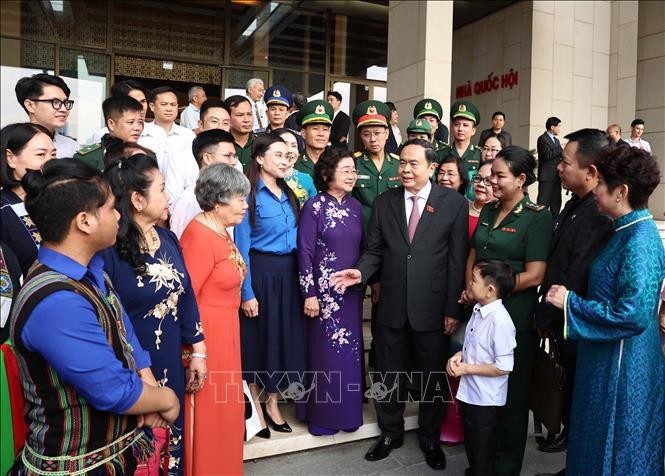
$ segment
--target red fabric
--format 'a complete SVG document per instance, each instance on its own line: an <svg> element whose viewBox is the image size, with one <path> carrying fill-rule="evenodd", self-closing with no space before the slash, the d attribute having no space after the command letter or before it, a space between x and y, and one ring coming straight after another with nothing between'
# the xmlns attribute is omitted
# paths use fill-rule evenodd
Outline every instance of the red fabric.
<svg viewBox="0 0 665 476"><path fill-rule="evenodd" d="M448 403L444 420L440 428L440 441L446 444L455 444L462 443L464 439L463 419L462 417L461 406L456 398L452 398L452 402ZM451 392L451 396L456 396L460 381L460 377L448 377Z"/></svg>
<svg viewBox="0 0 665 476"><path fill-rule="evenodd" d="M139 461L133 476L158 476L160 473L160 464L164 474L168 474L169 458L168 454L169 442L169 431L165 428L154 428L152 429L154 437L153 442L155 451L151 457L146 461Z"/></svg>
<svg viewBox="0 0 665 476"><path fill-rule="evenodd" d="M12 422L14 437L14 452L16 456L23 446L27 437L28 429L27 425L24 419L24 401L20 381L18 366L13 349L9 343L6 342L0 345L0 350L3 354L9 390L10 402L12 417Z"/></svg>

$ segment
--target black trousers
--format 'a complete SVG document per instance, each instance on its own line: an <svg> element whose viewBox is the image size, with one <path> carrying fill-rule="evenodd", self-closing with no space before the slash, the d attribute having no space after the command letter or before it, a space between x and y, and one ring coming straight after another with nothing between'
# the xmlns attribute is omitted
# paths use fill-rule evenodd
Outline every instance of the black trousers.
<svg viewBox="0 0 665 476"><path fill-rule="evenodd" d="M371 374L373 388L380 388L386 390L375 397L375 404L379 426L383 432L395 438L401 439L404 431L404 421L403 416L406 399L405 387L409 380L420 385L421 398L418 418L419 428L417 433L420 443L439 442L440 426L443 420L449 389L445 373L445 360L450 337L445 335L443 329L434 331L414 331L408 323L398 329L387 327L377 322L374 343L376 354L376 372Z"/></svg>
<svg viewBox="0 0 665 476"><path fill-rule="evenodd" d="M539 181L538 186L539 187L537 201L538 204L544 205L550 209L553 218L557 217L560 211L562 202L561 195L561 182L558 176L552 181Z"/></svg>
<svg viewBox="0 0 665 476"><path fill-rule="evenodd" d="M465 449L472 476L493 476L497 474L495 469L496 447L500 412L503 407L493 406L481 406L460 402L462 406Z"/></svg>

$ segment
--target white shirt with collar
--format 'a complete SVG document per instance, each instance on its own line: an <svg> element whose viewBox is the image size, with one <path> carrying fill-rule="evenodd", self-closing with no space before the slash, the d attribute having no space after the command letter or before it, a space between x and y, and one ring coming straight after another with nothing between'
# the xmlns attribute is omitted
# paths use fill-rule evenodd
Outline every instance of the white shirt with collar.
<svg viewBox="0 0 665 476"><path fill-rule="evenodd" d="M160 171L165 175L166 189L169 195L169 205L172 206L174 202L185 189L196 182L199 171L197 163L192 152L192 142L196 136L192 130L173 124L168 135L163 128L152 122L145 125L144 129L138 141L139 144L152 150L156 155Z"/></svg>
<svg viewBox="0 0 665 476"><path fill-rule="evenodd" d="M196 108L193 104L189 103L187 107L181 112L180 119L180 126L190 129L194 129L198 128L198 124L200 116L200 110Z"/></svg>
<svg viewBox="0 0 665 476"><path fill-rule="evenodd" d="M628 139L623 139L632 147L633 147L644 150L651 154L651 150L649 142L646 141L640 138L636 140L634 140L630 137L626 138Z"/></svg>
<svg viewBox="0 0 665 476"><path fill-rule="evenodd" d="M462 362L472 364L494 364L498 369L509 372L513 370L516 329L508 312L502 303L501 298L482 306L478 303L474 306L472 315L466 328L462 353ZM462 375L456 398L463 402L480 406L502 406L506 404L508 385L508 375L493 377L474 375Z"/></svg>
<svg viewBox="0 0 665 476"><path fill-rule="evenodd" d="M420 217L422 217L424 209L431 191L432 185L429 180L424 187L416 194L419 198L417 202L420 214ZM406 213L407 226L413 207L413 200L410 198L415 195L405 189L404 190L405 209Z"/></svg>
<svg viewBox="0 0 665 476"><path fill-rule="evenodd" d="M81 147L76 140L72 138L62 134L56 132L54 136L53 140L56 150L56 158L71 158L78 152Z"/></svg>
<svg viewBox="0 0 665 476"><path fill-rule="evenodd" d="M391 128L397 144L399 146L402 142L402 138L401 131L399 127L399 125L391 124Z"/></svg>
<svg viewBox="0 0 665 476"><path fill-rule="evenodd" d="M249 101L250 101L252 108L254 122L253 127L253 132L256 133L264 132L269 124L266 112L268 108L262 98L258 101L254 101L250 96L246 96ZM258 114L261 119L261 125L259 125L259 120L257 114L257 108L258 110Z"/></svg>

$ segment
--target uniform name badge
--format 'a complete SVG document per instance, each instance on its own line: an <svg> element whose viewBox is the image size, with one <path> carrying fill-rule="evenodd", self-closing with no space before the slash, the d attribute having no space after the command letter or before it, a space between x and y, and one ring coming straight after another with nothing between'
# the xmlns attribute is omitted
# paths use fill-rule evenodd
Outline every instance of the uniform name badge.
<svg viewBox="0 0 665 476"><path fill-rule="evenodd" d="M357 174L357 179L362 180L369 180L371 178L370 175L363 175L359 174L358 176Z"/></svg>

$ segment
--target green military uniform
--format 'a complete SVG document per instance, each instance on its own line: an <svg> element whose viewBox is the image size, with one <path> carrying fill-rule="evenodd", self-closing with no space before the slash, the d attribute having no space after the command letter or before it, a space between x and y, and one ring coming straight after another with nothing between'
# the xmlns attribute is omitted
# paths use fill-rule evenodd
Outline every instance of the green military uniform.
<svg viewBox="0 0 665 476"><path fill-rule="evenodd" d="M413 114L414 119L418 119L428 115L435 117L440 124L443 113L442 107L437 100L430 98L424 98L417 103L414 107ZM432 137L431 143L437 154L437 162L440 164L443 159L445 151L449 148L447 144ZM431 130L431 125L430 128L430 134L434 134Z"/></svg>
<svg viewBox="0 0 665 476"><path fill-rule="evenodd" d="M74 156L75 159L81 160L101 171L105 169L103 159L105 151L100 142L96 144L92 144L81 148Z"/></svg>
<svg viewBox="0 0 665 476"><path fill-rule="evenodd" d="M329 126L332 124L334 113L332 106L326 101L320 100L314 100L308 102L298 113L296 117L296 122L299 127L307 126L311 124L324 124ZM305 149L299 156L294 166L296 170L307 174L313 177L314 173L314 168L315 162L307 155L306 144Z"/></svg>
<svg viewBox="0 0 665 476"><path fill-rule="evenodd" d="M532 329L532 318L538 299L536 286L503 298L503 303L515 324L517 345L514 355L514 367L509 377L507 402L502 412L499 432L501 436L497 444L497 464L496 469L499 475L508 476L519 475L521 468L527 436L530 398L535 346L535 341ZM500 212L501 201L486 205L482 209L476 230L470 243L476 252L476 259L499 259L509 264L516 274L525 271L526 263L534 261L547 261L550 246L552 218L545 206L534 204L526 196L498 225L494 226L496 218Z"/></svg>
<svg viewBox="0 0 665 476"><path fill-rule="evenodd" d="M251 155L253 144L255 137L251 132L248 140L244 147L241 146L234 142L235 152L238 158L238 161L242 164L244 173L247 174L250 162L251 162Z"/></svg>
<svg viewBox="0 0 665 476"><path fill-rule="evenodd" d="M374 200L381 194L390 188L395 188L401 186L398 174L399 156L384 150L382 167L379 171L373 160L363 151L354 153L358 175L352 195L360 202L363 208L363 225L366 232ZM378 126L388 128L391 115L390 109L382 102L374 100L369 100L359 103L353 110L352 119L357 128L360 129L365 126Z"/></svg>
<svg viewBox="0 0 665 476"><path fill-rule="evenodd" d="M362 152L357 152L353 154L356 161L357 179L353 192L353 196L362 204L363 212L363 223L366 231L368 225L374 200L382 193L391 188L396 188L401 186L398 174L399 156L392 153L385 152L381 170L377 170L375 162Z"/></svg>

